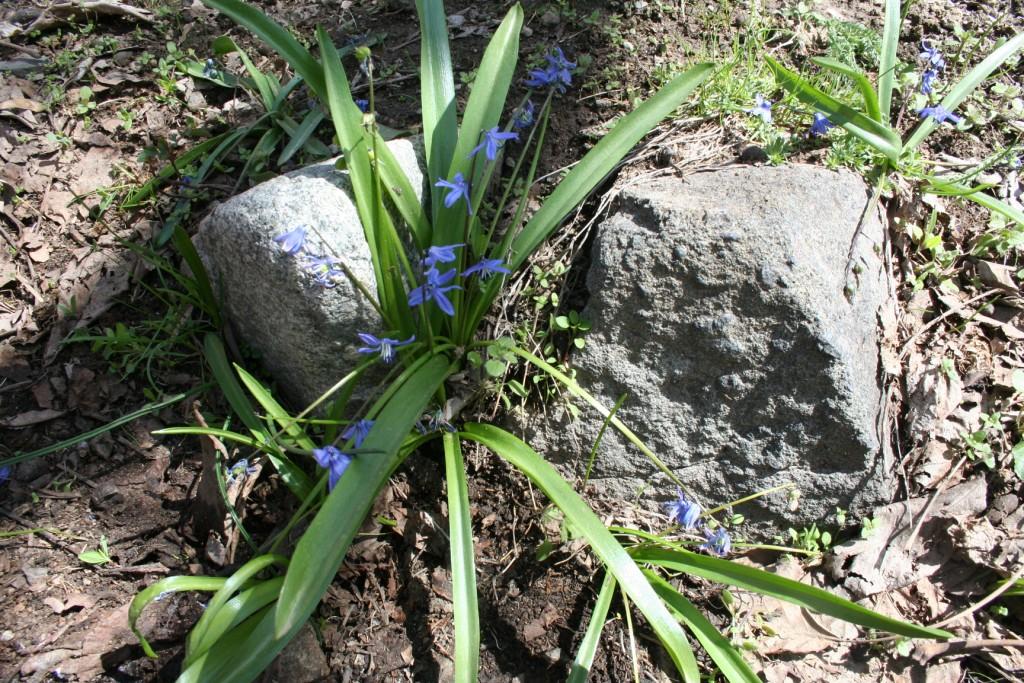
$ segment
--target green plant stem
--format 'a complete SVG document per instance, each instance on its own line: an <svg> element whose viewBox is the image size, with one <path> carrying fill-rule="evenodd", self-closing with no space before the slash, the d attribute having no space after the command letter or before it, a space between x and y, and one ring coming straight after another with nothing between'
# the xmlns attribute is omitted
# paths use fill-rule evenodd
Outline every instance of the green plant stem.
<svg viewBox="0 0 1024 683"><path fill-rule="evenodd" d="M703 515L712 515L725 509L730 507L734 507L766 495L782 490L790 488L795 488L795 484L790 482L757 492L736 500L717 506L706 511Z"/></svg>

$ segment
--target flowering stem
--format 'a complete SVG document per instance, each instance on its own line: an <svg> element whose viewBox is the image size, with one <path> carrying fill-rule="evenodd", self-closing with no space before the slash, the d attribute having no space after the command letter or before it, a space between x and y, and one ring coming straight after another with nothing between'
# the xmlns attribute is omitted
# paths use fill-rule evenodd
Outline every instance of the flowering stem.
<svg viewBox="0 0 1024 683"><path fill-rule="evenodd" d="M793 482L788 483L773 487L750 495L718 506L708 510L703 514L706 516L712 515L729 507L734 507L758 498L778 491L797 487Z"/></svg>

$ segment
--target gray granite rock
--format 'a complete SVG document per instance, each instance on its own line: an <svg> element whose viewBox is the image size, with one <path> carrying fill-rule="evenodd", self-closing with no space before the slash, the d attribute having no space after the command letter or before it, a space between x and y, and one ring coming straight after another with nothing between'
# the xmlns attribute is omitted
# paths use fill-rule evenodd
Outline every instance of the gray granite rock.
<svg viewBox="0 0 1024 683"><path fill-rule="evenodd" d="M623 392L630 396L618 414L709 507L792 481L802 493L799 511L790 512L785 495L774 495L744 505L739 511L756 525L797 526L828 517L838 506L860 510L888 501L893 485L890 457L877 428L880 402L878 323L881 308L890 305L880 250L885 229L876 210L869 211L854 252L858 266L853 295L844 296L848 255L858 221L868 201L868 190L859 176L795 164L783 167L745 167L653 181L624 191L619 211L598 227L587 281L590 298L583 315L594 325L585 349L573 356L580 383L610 407ZM636 449L611 428L604 437L592 480L608 494L626 499L666 500L676 488ZM582 469L601 422L591 412L588 419L571 423L522 418L526 437L551 459Z"/></svg>
<svg viewBox="0 0 1024 683"><path fill-rule="evenodd" d="M353 273L375 296L376 290L370 255L351 195L347 172L335 169L335 160L328 160L265 182L217 206L201 224L196 243L221 302L222 310L243 345L254 351L289 400L306 405L350 371L358 360L356 331L380 333L380 318L369 303L347 279L330 288L322 287L304 267L304 258L287 255L272 238L303 224L308 227L306 246L315 253L341 258ZM421 200L424 182L421 147L414 141L403 139L388 143Z"/></svg>

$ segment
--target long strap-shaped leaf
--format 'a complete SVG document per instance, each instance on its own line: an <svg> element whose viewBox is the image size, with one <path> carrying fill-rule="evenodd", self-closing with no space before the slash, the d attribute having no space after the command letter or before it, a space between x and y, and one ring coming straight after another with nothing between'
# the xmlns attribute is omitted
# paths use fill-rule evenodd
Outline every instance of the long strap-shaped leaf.
<svg viewBox="0 0 1024 683"><path fill-rule="evenodd" d="M310 89L322 99L325 97L324 76L320 66L307 49L303 46L285 29L257 9L239 0L203 0L204 4L221 12L249 30L282 56L302 79L306 82Z"/></svg>
<svg viewBox="0 0 1024 683"><path fill-rule="evenodd" d="M443 439L444 446L449 522L449 535L452 577L452 590L454 610L455 641L454 680L458 683L474 683L477 679L479 656L479 643L480 633L472 527L465 468L458 437L451 433L445 433Z"/></svg>
<svg viewBox="0 0 1024 683"><path fill-rule="evenodd" d="M882 124L886 123L881 114L878 99L873 86L865 74L857 68L834 59L826 58L812 58L811 61L820 66L848 77L856 84L864 101L866 114L872 119Z"/></svg>
<svg viewBox="0 0 1024 683"><path fill-rule="evenodd" d="M844 104L811 84L770 57L765 56L765 60L773 71L778 83L807 105L823 112L833 124L841 126L876 149L894 164L899 160L901 146L901 142L897 134L885 125L874 120Z"/></svg>
<svg viewBox="0 0 1024 683"><path fill-rule="evenodd" d="M760 683L760 680L740 653L696 607L661 577L649 570L644 569L644 574L657 593L695 636L723 674L730 683Z"/></svg>
<svg viewBox="0 0 1024 683"><path fill-rule="evenodd" d="M416 0L421 32L421 59L420 66L422 119L424 140L432 197L432 205L436 226L439 207L444 205L439 200L442 191L433 184L445 174L451 165L458 133L454 80L447 30L447 19L442 0Z"/></svg>
<svg viewBox="0 0 1024 683"><path fill-rule="evenodd" d="M478 68L473 87L466 104L457 141L446 177L451 178L456 173L462 173L473 185L481 179L485 159L481 153L474 159L469 158L470 151L478 144L481 132L499 124L516 66L519 47L519 37L523 20L523 10L517 3L509 11L488 44ZM466 207L460 202L449 209L442 205L436 207L435 233L433 237L434 244L449 244L463 241L462 227L466 218ZM475 166L476 174L471 172Z"/></svg>
<svg viewBox="0 0 1024 683"><path fill-rule="evenodd" d="M879 57L878 96L880 115L879 122L886 125L890 125L890 120L893 85L895 81L895 71L901 21L901 0L886 0L885 13L881 50Z"/></svg>
<svg viewBox="0 0 1024 683"><path fill-rule="evenodd" d="M158 581L138 593L133 599L129 607L129 626L139 640L146 655L153 658L157 656L137 626L137 621L145 607L153 601L163 599L167 594L175 592L190 592L194 591L215 592L223 586L227 579L220 577L184 576L173 576Z"/></svg>
<svg viewBox="0 0 1024 683"><path fill-rule="evenodd" d="M815 587L748 566L722 559L707 557L683 550L670 550L648 547L638 547L630 552L637 563L648 563L761 593L855 624L913 638L949 638L953 635L941 629L920 626L888 617Z"/></svg>
<svg viewBox="0 0 1024 683"><path fill-rule="evenodd" d="M525 474L536 485L541 488L548 497L564 514L569 523L587 539L593 551L619 583L624 591L643 613L672 658L684 680L688 683L699 682L699 672L691 649L682 630L648 583L639 568L591 509L556 470L524 442L502 429L486 424L473 423L465 425L462 437L485 445Z"/></svg>
<svg viewBox="0 0 1024 683"><path fill-rule="evenodd" d="M974 202L1015 222L1024 227L1024 212L1009 204L980 190L960 183L933 182L924 188L925 193L929 193L941 196L953 196L962 197Z"/></svg>
<svg viewBox="0 0 1024 683"><path fill-rule="evenodd" d="M693 90L709 76L714 66L708 63L700 63L677 77L621 120L584 157L562 181L513 242L508 261L511 270L517 270L530 255L554 230L569 213L593 191L631 149L661 121L683 103Z"/></svg>
<svg viewBox="0 0 1024 683"><path fill-rule="evenodd" d="M292 558L276 611L276 633L280 638L291 632L311 614L336 573L352 540L370 509L377 494L391 473L401 463L400 446L430 399L449 373L449 361L443 356L424 356L421 362L413 365L396 383L399 387L373 417L376 421L361 448L381 453L356 457L327 499L298 544Z"/></svg>
<svg viewBox="0 0 1024 683"><path fill-rule="evenodd" d="M606 572L603 582L592 612L586 632L577 652L567 683L586 683L600 639L617 583L611 573Z"/></svg>
<svg viewBox="0 0 1024 683"><path fill-rule="evenodd" d="M992 52L988 57L975 67L951 88L941 102L941 106L951 112L964 100L994 71L999 67L1024 45L1024 33L1019 33ZM934 118L930 116L924 119L914 131L904 146L904 153L917 147L938 124Z"/></svg>

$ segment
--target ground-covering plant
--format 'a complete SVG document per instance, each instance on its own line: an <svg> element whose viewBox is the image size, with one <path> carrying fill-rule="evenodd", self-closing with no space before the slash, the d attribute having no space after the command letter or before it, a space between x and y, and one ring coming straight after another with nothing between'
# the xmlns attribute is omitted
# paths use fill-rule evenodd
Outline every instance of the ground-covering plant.
<svg viewBox="0 0 1024 683"><path fill-rule="evenodd" d="M881 184L893 170L924 180L924 190L933 194L961 196L1024 226L1024 213L983 191L985 186L939 179L921 173L915 151L942 124L958 125L962 118L954 112L990 75L1013 59L1024 44L1024 33L1001 42L990 54L955 83L940 92L939 80L947 63L938 48L923 40L919 48L923 69L917 83L920 95L926 98L917 110L921 122L903 139L897 129L898 112L893 108L893 93L897 89L898 65L897 54L903 17L900 0L886 0L885 19L880 49L877 83L873 85L867 74L851 63L828 57L817 57L810 60L823 69L849 79L854 83L861 98L860 109L841 101L770 57L764 57L775 75L777 83L813 110L815 118L811 134L824 134L831 126L839 126L878 152L881 158L875 171Z"/></svg>
<svg viewBox="0 0 1024 683"><path fill-rule="evenodd" d="M462 443L480 444L512 464L542 490L606 569L603 585L570 675L572 681L586 680L614 592L639 609L687 683L702 679L686 631L694 637L728 681L758 680L740 653L668 579L687 574L762 593L854 623L908 637L943 638L949 633L888 618L821 590L728 560L732 541L722 525L691 496L681 492L669 510L676 525L670 534L655 535L636 529L606 527L569 483L540 455L510 432L489 424L461 422L461 409L469 399L452 380L491 360L523 359L563 385L568 394L587 404L659 466L669 480L685 486L617 417L562 371L508 339L480 339L483 320L509 274L527 265L531 255L644 135L677 109L712 71L712 64L699 64L682 73L625 117L569 172L531 217L526 216L528 193L513 190L533 184L552 108L571 84L576 65L557 47L522 81L530 93L507 112L506 101L515 78L523 10L514 4L492 37L459 118L442 0L419 0L423 131L431 195L425 209L391 154L376 123L373 54L359 46L353 55L371 85L365 109L353 98L340 54L325 31L317 31L318 60L287 31L241 0L203 0L247 28L280 54L330 114L374 268L375 283L358 283L340 255L320 254L308 244L304 226L289 226L276 239L285 255L303 260L312 278L325 286L347 277L380 313L380 329L360 331L352 340L368 358L301 413L291 415L253 375L229 361L220 339L210 334L204 343L207 362L246 431L203 427L172 428L162 433L207 434L253 449L272 466L300 504L290 521L229 577L173 577L157 582L138 595L130 609L132 627L147 603L173 590L209 591L214 594L187 639L181 681L246 681L254 679L308 620L334 577L377 494L403 460L431 442L440 442L445 466L454 611L456 681L476 681L480 644L472 527ZM350 399L375 364L388 371L369 404ZM293 532L307 525L292 549ZM147 654L153 650L139 633Z"/></svg>

